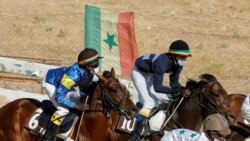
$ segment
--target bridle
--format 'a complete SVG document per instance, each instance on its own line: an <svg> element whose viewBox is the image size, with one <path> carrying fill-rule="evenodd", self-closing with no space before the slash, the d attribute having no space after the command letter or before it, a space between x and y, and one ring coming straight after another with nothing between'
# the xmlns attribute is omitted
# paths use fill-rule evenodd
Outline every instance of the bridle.
<svg viewBox="0 0 250 141"><path fill-rule="evenodd" d="M216 83L220 83L216 80L212 81L208 83L201 88L200 93L198 96L199 96L199 100L197 101L193 101L202 107L203 108L212 113L220 113L219 109L221 108L219 107L223 107L221 106L228 103L228 99L224 99L224 101L219 103L215 103L217 102L210 96L205 94L205 89L206 91L207 86L211 86ZM209 103L206 103L206 105L202 104L204 103L203 101L205 100Z"/></svg>
<svg viewBox="0 0 250 141"><path fill-rule="evenodd" d="M100 112L104 113L108 118L110 116L110 112L113 111L121 115L124 115L127 119L131 119L132 117L133 116L129 114L130 110L125 108L123 105L126 99L130 97L130 94L128 90L124 87L125 91L126 91L121 100L117 102L113 101L111 97L109 96L114 95L118 93L114 93L110 92L109 88L115 83L120 83L118 84L123 85L118 81L113 81L106 85L104 86L98 83L96 87L100 87L102 91L98 98L98 102L97 102L102 108L103 109L89 110L87 111L92 112ZM103 108L106 107L108 108ZM111 81L110 79L109 81Z"/></svg>
<svg viewBox="0 0 250 141"><path fill-rule="evenodd" d="M118 113L119 114L123 115L127 118L129 118L129 110L128 110L122 105L126 99L130 97L130 95L129 91L125 90L126 91L125 93L119 102L115 102L110 98L110 94L111 95L114 93L110 93L106 90L108 89L103 89L102 93L101 102L102 103L106 105L110 105L111 108L112 106L111 111L114 111ZM115 82L112 82L108 85L113 85L111 84Z"/></svg>

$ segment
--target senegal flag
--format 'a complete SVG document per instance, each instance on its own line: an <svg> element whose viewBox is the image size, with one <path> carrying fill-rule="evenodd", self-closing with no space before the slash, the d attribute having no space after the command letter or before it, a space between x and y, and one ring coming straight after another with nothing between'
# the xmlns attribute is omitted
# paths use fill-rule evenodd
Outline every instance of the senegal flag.
<svg viewBox="0 0 250 141"><path fill-rule="evenodd" d="M126 75L130 74L132 67L137 56L137 50L135 38L134 25L134 13L132 12L116 13L103 10L92 6L86 5L85 8L85 48L93 48L97 50L100 56L104 56L100 63L100 68L103 72L103 70L109 70L113 67L117 74Z"/></svg>

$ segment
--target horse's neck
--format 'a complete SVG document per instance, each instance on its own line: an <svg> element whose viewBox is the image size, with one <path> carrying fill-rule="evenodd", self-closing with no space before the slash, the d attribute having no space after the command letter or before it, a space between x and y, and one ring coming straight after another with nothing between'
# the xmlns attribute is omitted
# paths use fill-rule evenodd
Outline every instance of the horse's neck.
<svg viewBox="0 0 250 141"><path fill-rule="evenodd" d="M184 99L183 103L182 103L177 112L177 120L183 127L184 128L195 130L199 130L199 129L202 124L203 118L202 113L202 108L195 102L198 102L199 98L200 97L194 97L192 98Z"/></svg>
<svg viewBox="0 0 250 141"><path fill-rule="evenodd" d="M98 106L102 104L101 103L100 99L101 101L100 97L101 99L102 90L100 86L98 85L97 85L94 91L91 96L90 101L90 105L89 103L90 107L89 106L90 110L97 110L98 107L98 111L99 110Z"/></svg>

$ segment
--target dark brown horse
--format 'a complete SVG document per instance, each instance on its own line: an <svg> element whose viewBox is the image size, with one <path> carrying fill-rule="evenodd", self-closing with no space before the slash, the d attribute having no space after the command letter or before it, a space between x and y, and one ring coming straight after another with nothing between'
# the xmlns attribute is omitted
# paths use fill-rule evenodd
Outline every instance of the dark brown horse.
<svg viewBox="0 0 250 141"><path fill-rule="evenodd" d="M230 104L232 108L232 113L235 118L234 122L232 122L230 123L230 127L232 131L231 137L230 137L229 141L244 141L244 139L250 135L250 127L246 125L244 125L243 118L241 114L241 107L243 102L246 97L246 95L240 94L232 94L228 95L228 97Z"/></svg>
<svg viewBox="0 0 250 141"><path fill-rule="evenodd" d="M191 96L187 98L184 99L180 106L177 110L173 117L169 122L165 128L166 130L178 128L185 128L197 131L200 131L200 129L205 118L209 115L217 112L227 116L231 115L229 102L227 97L227 93L220 83L218 81L213 75L209 74L204 74L199 77L201 81L188 80L186 86L191 92Z"/></svg>
<svg viewBox="0 0 250 141"><path fill-rule="evenodd" d="M229 102L227 98L227 93L220 83L217 80L213 75L208 74L204 74L200 76L200 81L197 82L193 80L189 80L186 85L186 89L187 87L191 92L191 96L187 98L184 99L173 119L175 119L181 125L185 128L186 128L198 131L199 130L204 119L209 115L218 112L226 116L231 115Z"/></svg>
<svg viewBox="0 0 250 141"><path fill-rule="evenodd" d="M191 96L184 99L177 111L169 122L166 127L167 130L177 128L186 128L194 130L199 131L202 125L203 120L210 114L218 112L226 116L231 115L229 102L227 97L227 93L222 86L213 75L208 74L204 74L200 76L200 81L197 82L193 80L189 80L185 86L191 91ZM112 118L112 122L113 127L110 132L111 137L110 141L124 141L128 140L129 134L115 130L115 126L117 124L119 117L115 112ZM155 136L151 136L147 139L154 141L159 141L161 137L154 133Z"/></svg>
<svg viewBox="0 0 250 141"><path fill-rule="evenodd" d="M92 141L101 141L107 140L108 135L109 131L110 121L110 112L114 111L129 118L132 113L133 115L136 108L135 106L129 97L129 94L124 85L121 84L115 76L114 70L112 68L110 75L105 76L100 78L99 84L98 82L93 93L90 97L90 108L84 115L80 129L79 135L76 140L79 141L87 140ZM34 99L29 99L25 98L23 99L19 99L9 103L1 108L0 113L0 141L32 141L41 140L41 138L37 136L32 135L26 128L24 128L26 124L35 110L41 106L40 102ZM72 134L76 136L76 133Z"/></svg>

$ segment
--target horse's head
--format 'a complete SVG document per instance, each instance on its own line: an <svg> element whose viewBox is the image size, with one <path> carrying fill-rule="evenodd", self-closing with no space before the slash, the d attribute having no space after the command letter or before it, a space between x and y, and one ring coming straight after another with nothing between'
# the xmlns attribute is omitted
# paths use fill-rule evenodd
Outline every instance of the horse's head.
<svg viewBox="0 0 250 141"><path fill-rule="evenodd" d="M206 116L213 113L219 113L225 115L226 117L231 116L231 107L227 96L227 92L225 90L222 86L213 75L209 74L201 74L203 75L199 76L200 80L201 81L197 82L193 80L189 80L187 83L186 87L190 89L192 94L192 95L196 93L199 97L199 105L208 113L204 116Z"/></svg>
<svg viewBox="0 0 250 141"><path fill-rule="evenodd" d="M227 92L226 91L213 75L209 74L203 74L199 77L201 81L197 82L201 84L201 93L202 93L204 97L203 102L206 107L210 109L211 113L219 112L219 113L224 115L227 116L231 115L231 107L227 96Z"/></svg>
<svg viewBox="0 0 250 141"><path fill-rule="evenodd" d="M99 78L99 82L101 86L102 90L102 104L107 107L119 113L119 114L123 114L127 119L131 119L136 114L137 110L136 106L130 98L130 94L128 90L126 88L115 76L115 72L113 68L112 67L111 71L105 71L103 72L103 76L98 76Z"/></svg>

